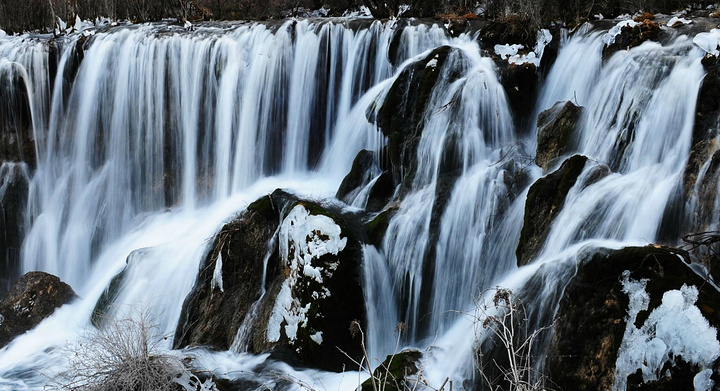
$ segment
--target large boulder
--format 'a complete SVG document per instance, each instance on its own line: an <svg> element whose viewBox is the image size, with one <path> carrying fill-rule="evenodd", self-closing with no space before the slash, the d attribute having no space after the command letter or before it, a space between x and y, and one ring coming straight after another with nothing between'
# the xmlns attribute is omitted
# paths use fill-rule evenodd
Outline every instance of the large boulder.
<svg viewBox="0 0 720 391"><path fill-rule="evenodd" d="M558 170L539 179L531 185L527 195L523 225L516 253L518 267L528 264L541 248L549 232L552 222L562 209L569 191L576 183L588 161L587 157L580 155L574 155L563 163Z"/></svg>
<svg viewBox="0 0 720 391"><path fill-rule="evenodd" d="M572 145L572 141L583 114L584 108L577 106L568 100L564 102L558 102L551 108L539 114L537 122L538 133L537 134L537 141L536 164L541 167L546 171L555 163L558 158L571 152Z"/></svg>
<svg viewBox="0 0 720 391"><path fill-rule="evenodd" d="M420 361L423 356L422 352L415 350L405 350L400 352L387 356L385 360L378 366L374 370L371 377L361 384L360 391L372 391L376 390L397 391L401 391L415 389L421 380L416 378L411 380L411 376L416 375L420 370Z"/></svg>
<svg viewBox="0 0 720 391"><path fill-rule="evenodd" d="M561 389L588 390L611 389L615 383L626 384L628 389L666 390L692 389L695 376L704 368L718 370L718 359L712 354L706 357L696 350L692 355L682 349L682 345L703 339L703 351L707 346L720 351L716 330L720 323L720 292L692 270L686 262L684 251L658 246L622 248L618 250L593 249L580 256L577 272L565 289L556 314L554 333L547 361L550 379ZM647 381L643 382L641 366L645 365ZM616 369L619 355L622 366ZM685 334L685 328L693 335Z"/></svg>
<svg viewBox="0 0 720 391"><path fill-rule="evenodd" d="M339 209L304 200L279 190L252 204L234 220L224 226L216 236L212 246L201 266L195 286L185 301L174 343L176 347L205 346L221 350L234 349L254 353L271 352L277 357L293 363L335 371L354 365L352 359L360 360L362 353L359 338L353 339L348 326L356 320L365 325L365 314L360 265L362 254L359 238L364 233L354 230L361 225L352 215L343 214Z"/></svg>
<svg viewBox="0 0 720 391"><path fill-rule="evenodd" d="M42 320L49 316L59 307L69 302L77 296L71 287L63 282L57 277L43 272L36 271L27 273L20 278L12 287L5 298L0 303L0 348L6 345L13 339L38 325Z"/></svg>

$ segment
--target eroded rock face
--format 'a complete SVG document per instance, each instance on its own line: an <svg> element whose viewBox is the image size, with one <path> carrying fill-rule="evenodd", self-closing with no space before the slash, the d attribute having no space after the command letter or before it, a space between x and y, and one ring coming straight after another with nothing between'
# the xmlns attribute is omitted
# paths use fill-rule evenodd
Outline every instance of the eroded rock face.
<svg viewBox="0 0 720 391"><path fill-rule="evenodd" d="M696 288L698 293L695 305L704 318L716 329L720 324L720 314L718 306L720 294L715 288L708 284L687 265L681 251L659 246L630 247L617 250L601 249L591 250L582 256L575 276L566 287L557 312L553 338L548 356L548 366L551 380L561 389L589 390L612 389L613 384L620 379L615 378L616 364L626 330L630 301L628 283L646 280L644 290L649 296L648 309L638 312L633 326L639 328L651 326L653 311L666 304L664 295L669 292L675 294ZM628 389L693 389L693 378L701 369L694 363L689 363L676 355L675 366L666 363L658 380L643 383L638 371L626 377ZM711 367L717 369L719 361L715 360Z"/></svg>
<svg viewBox="0 0 720 391"><path fill-rule="evenodd" d="M524 221L518 246L516 252L518 267L528 264L541 248L549 232L552 223L554 219L562 209L569 190L575 185L588 160L586 156L575 155L564 162L558 170L536 181L529 189L526 201Z"/></svg>
<svg viewBox="0 0 720 391"><path fill-rule="evenodd" d="M62 282L58 277L42 272L29 272L21 277L19 281L15 283L6 296L0 303L0 348L8 344L11 340L36 326L44 319L49 316L59 307L69 302L77 296L70 286Z"/></svg>
<svg viewBox="0 0 720 391"><path fill-rule="evenodd" d="M538 117L537 126L538 126L536 164L544 169L542 171L547 171L550 167L558 158L571 152L571 143L585 109L575 105L569 101L564 102L558 102L551 108L541 113Z"/></svg>
<svg viewBox="0 0 720 391"><path fill-rule="evenodd" d="M280 190L256 201L219 232L201 267L195 286L184 303L183 312L175 338L175 346L208 346L219 350L234 349L254 353L271 352L281 359L297 364L338 371L353 364L338 348L358 360L361 355L360 340L351 338L349 324L356 319L365 325L365 314L360 270L361 250L358 234L352 227L360 227L359 222L351 221L352 216L341 215L339 211L331 211L317 203L301 200Z"/></svg>

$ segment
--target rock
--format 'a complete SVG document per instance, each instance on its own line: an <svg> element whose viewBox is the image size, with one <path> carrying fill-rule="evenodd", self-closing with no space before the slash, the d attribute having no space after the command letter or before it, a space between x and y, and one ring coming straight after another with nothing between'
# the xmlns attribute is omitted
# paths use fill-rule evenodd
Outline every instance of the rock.
<svg viewBox="0 0 720 391"><path fill-rule="evenodd" d="M523 266L529 263L541 248L549 232L552 223L554 219L562 209L569 190L574 186L588 161L585 156L575 155L563 163L558 170L536 181L529 189L526 201L524 220L519 242L516 252L518 266Z"/></svg>
<svg viewBox="0 0 720 391"><path fill-rule="evenodd" d="M317 203L303 200L279 190L251 204L236 218L221 229L201 266L195 286L186 299L174 342L175 347L204 346L221 350L232 348L253 353L272 352L274 357L295 364L335 371L355 365L339 348L358 361L362 355L360 341L351 337L348 327L356 319L365 324L365 314L360 265L362 254L360 239L365 234L355 229L362 226L353 216Z"/></svg>
<svg viewBox="0 0 720 391"><path fill-rule="evenodd" d="M529 63L519 64L510 64L503 60L495 62L499 67L499 77L502 84L507 95L509 104L514 114L513 117L520 129L526 129L534 110L539 84L539 73L537 67L533 64Z"/></svg>
<svg viewBox="0 0 720 391"><path fill-rule="evenodd" d="M13 339L38 325L44 319L49 316L59 307L69 302L77 296L70 286L62 282L58 277L42 272L28 272L20 278L10 290L7 295L0 303L0 348L5 346Z"/></svg>
<svg viewBox="0 0 720 391"><path fill-rule="evenodd" d="M365 209L370 212L376 212L382 210L392 197L395 191L392 175L389 171L384 171L379 177L370 191Z"/></svg>
<svg viewBox="0 0 720 391"><path fill-rule="evenodd" d="M11 163L5 162L0 167L0 288L0 299L4 297L13 282L20 277L20 250L26 231L25 213L27 206L30 182L30 175L28 167L25 163Z"/></svg>
<svg viewBox="0 0 720 391"><path fill-rule="evenodd" d="M386 390L387 391L402 391L415 389L416 383L420 380L410 381L409 376L417 374L419 370L419 362L422 358L423 354L419 351L415 350L405 350L393 355L388 355L384 361L373 371L372 377L361 384L360 391ZM373 386L373 379L375 384Z"/></svg>
<svg viewBox="0 0 720 391"><path fill-rule="evenodd" d="M706 74L698 94L691 152L683 175L684 191L685 198L689 199L696 192L698 203L694 220L688 230L692 232L698 232L707 231L714 222L711 217L715 208L716 190L718 178L717 152L720 148L715 139L718 131L717 124L720 117L720 59L708 55L702 61ZM708 168L698 183L698 177L701 171L707 163Z"/></svg>
<svg viewBox="0 0 720 391"><path fill-rule="evenodd" d="M438 81L443 66L453 49L447 46L442 46L432 51L427 57L405 67L390 88L387 95L376 111L371 107L368 113L369 120L377 124L382 132L389 140L384 156L388 157L389 165L382 169L389 169L393 175L394 183L408 182L413 178L416 167L415 156L418 142L422 133L422 119L434 87ZM432 60L435 66L427 66Z"/></svg>
<svg viewBox="0 0 720 391"><path fill-rule="evenodd" d="M650 298L648 310L639 312L635 324L638 328L646 322L651 312L661 304L665 292L680 289L683 285L694 286L700 291L696 305L712 327L720 327L720 314L718 306L720 294L715 288L708 284L687 265L682 251L660 246L622 248L618 250L600 249L581 255L576 274L566 287L558 308L553 336L547 362L550 378L559 389L590 390L611 389L615 381L615 365L625 330L628 313L629 297L623 292L622 275L627 270L631 280L647 279L646 291ZM692 389L693 379L698 370L676 355L677 366L670 368L671 378L663 377L655 382L640 384L634 374L629 376L628 389ZM719 367L717 360L712 368Z"/></svg>
<svg viewBox="0 0 720 391"><path fill-rule="evenodd" d="M0 73L0 161L7 162L25 162L32 170L36 165L35 140L34 138L29 98L25 81L19 73L5 68Z"/></svg>
<svg viewBox="0 0 720 391"><path fill-rule="evenodd" d="M575 105L569 101L564 102L558 102L551 108L541 113L538 117L537 125L538 129L537 141L536 164L542 168L545 173L555 161L560 157L567 154L571 151L571 143L584 111L584 108Z"/></svg>
<svg viewBox="0 0 720 391"><path fill-rule="evenodd" d="M649 40L657 40L661 32L659 24L649 19L645 19L634 27L626 26L622 28L620 34L615 37L614 43L604 48L603 53L603 58L608 59L615 53L621 50L625 50L636 47Z"/></svg>
<svg viewBox="0 0 720 391"><path fill-rule="evenodd" d="M374 152L367 150L361 150L356 156L354 160L350 171L343 180L336 194L336 198L350 204L359 190L370 182L377 170L373 170L375 167L375 161Z"/></svg>
<svg viewBox="0 0 720 391"><path fill-rule="evenodd" d="M529 20L516 16L507 18L497 18L486 25L482 30L478 38L480 40L482 47L492 49L495 45L502 44L521 44L526 48L532 48L536 43L537 30L532 27L533 23Z"/></svg>

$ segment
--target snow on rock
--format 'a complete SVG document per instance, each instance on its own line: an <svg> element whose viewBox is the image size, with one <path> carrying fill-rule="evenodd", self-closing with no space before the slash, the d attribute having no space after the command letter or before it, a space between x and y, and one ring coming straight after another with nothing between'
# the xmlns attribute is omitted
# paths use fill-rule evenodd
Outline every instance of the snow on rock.
<svg viewBox="0 0 720 391"><path fill-rule="evenodd" d="M634 281L630 279L630 271L625 271L622 278L623 292L629 296L629 305L625 331L616 362L614 390L625 390L627 385L627 377L640 369L645 382L659 379L664 365L668 362L672 363L673 357L681 356L687 362L696 364L705 371L720 355L720 343L717 339L717 330L709 325L708 321L704 318L695 303L698 297L697 287L684 285L678 290L671 290L664 293L661 304L651 312L648 318L639 329L634 325L639 313L648 309L650 298L646 290L647 280ZM707 372L701 371L694 379L695 387L701 389L711 381Z"/></svg>
<svg viewBox="0 0 720 391"><path fill-rule="evenodd" d="M693 23L693 21L688 19L682 18L676 16L672 18L667 22L667 26L672 27L680 27L684 25Z"/></svg>
<svg viewBox="0 0 720 391"><path fill-rule="evenodd" d="M303 205L296 205L283 221L278 234L279 252L282 262L289 268L289 275L283 283L277 298L268 325L267 336L268 342L276 342L280 339L281 331L281 323L285 322L285 334L291 342L296 340L298 328L307 326L308 319L307 315L312 303L303 305L299 299L293 295L293 290L304 277L321 284L332 275L338 266L338 262L312 264L323 256L329 254L336 255L345 248L348 238L341 238L341 228L329 217L321 215L311 215ZM323 286L320 292L312 292L311 297L316 300L330 296L330 291ZM322 343L321 334L316 333L317 337Z"/></svg>
<svg viewBox="0 0 720 391"><path fill-rule="evenodd" d="M618 23L610 29L607 33L603 35L602 39L606 46L612 45L615 41L616 37L621 33L623 27L628 27L632 28L638 25L638 23L631 20L623 20Z"/></svg>
<svg viewBox="0 0 720 391"><path fill-rule="evenodd" d="M435 69L437 67L438 63L439 55L437 54L436 53L435 57L426 64L426 68L431 68Z"/></svg>
<svg viewBox="0 0 720 391"><path fill-rule="evenodd" d="M369 8L365 6L360 6L356 10L352 11L348 10L345 11L342 17L345 18L351 19L360 18L372 18L372 14Z"/></svg>
<svg viewBox="0 0 720 391"><path fill-rule="evenodd" d="M540 29L537 34L537 42L534 51L537 55L537 58L540 59L542 58L545 48L553 39L552 35L548 29Z"/></svg>
<svg viewBox="0 0 720 391"><path fill-rule="evenodd" d="M4 30L0 29L0 38L4 38L7 37L7 33Z"/></svg>
<svg viewBox="0 0 720 391"><path fill-rule="evenodd" d="M697 34L693 39L694 43L706 52L714 56L720 56L720 50L717 49L720 45L720 29L712 29L710 32Z"/></svg>
<svg viewBox="0 0 720 391"><path fill-rule="evenodd" d="M512 45L506 44L504 45L495 45L494 49L496 54L503 59L507 61L512 64L518 64L531 63L539 67L540 60L534 51L527 54L519 54L520 50L524 49L524 46L519 44L514 44Z"/></svg>

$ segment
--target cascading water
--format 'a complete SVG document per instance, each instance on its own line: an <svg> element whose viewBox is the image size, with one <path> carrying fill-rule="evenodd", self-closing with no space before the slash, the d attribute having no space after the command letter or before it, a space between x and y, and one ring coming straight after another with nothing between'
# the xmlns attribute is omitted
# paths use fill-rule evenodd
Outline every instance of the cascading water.
<svg viewBox="0 0 720 391"><path fill-rule="evenodd" d="M52 61L43 37L0 39L0 78L6 68L21 73L28 95L38 162L29 187L28 228L22 249L22 269L53 272L72 285L82 299L62 308L38 327L0 351L0 387L42 387L46 381L34 371L61 372L66 364L60 347L82 336L98 299L116 274L125 267L124 282L113 303L117 317L140 305L151 308L163 334L172 335L208 244L223 222L256 199L281 186L312 198L331 198L359 150L368 149L382 156L387 139L368 119L379 110L398 78L420 61L438 77L420 119L413 177L402 184L381 246L362 245L369 352L372 357L383 357L399 348L395 328L402 321L409 329L401 346L436 347L425 357L426 377L436 386L446 377L466 379L477 335L466 313L473 309L475 295L497 284L527 294L534 313L543 315L536 327L552 314L580 253L591 246L619 247L656 241L673 190L680 185L691 144L696 98L703 75L702 52L683 36L664 46L652 42L616 54L603 64L603 33L583 30L564 40L555 64L544 83L535 112L546 110L557 101L570 100L586 108L580 133L570 149L591 159L570 191L539 252L528 266L517 268L515 253L522 226L528 184L542 175L523 149L536 146L535 135L518 136L509 104L492 60L483 56L474 36L448 37L441 27L405 26L396 42L396 24L375 22L358 27L304 20L274 26L262 24L197 28L193 33L165 25L125 26L58 39ZM239 377L259 375L268 385L280 386L270 371L289 373L315 385L315 376L259 355L202 352L186 352L207 368ZM322 385L356 388L358 377L322 374ZM361 211L380 172L374 172L370 182L358 192L348 210ZM540 288L525 285L541 267L547 284ZM613 172L598 180L592 176L598 164L606 164ZM442 45L449 48L445 60L427 57ZM242 329L231 350L243 351ZM56 74L49 77L50 62L57 61Z"/></svg>

